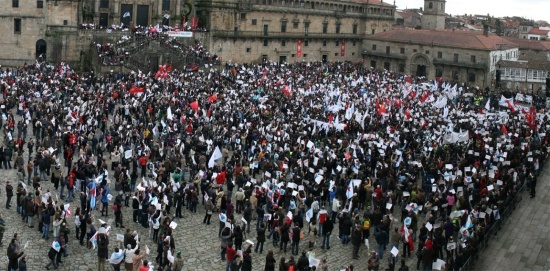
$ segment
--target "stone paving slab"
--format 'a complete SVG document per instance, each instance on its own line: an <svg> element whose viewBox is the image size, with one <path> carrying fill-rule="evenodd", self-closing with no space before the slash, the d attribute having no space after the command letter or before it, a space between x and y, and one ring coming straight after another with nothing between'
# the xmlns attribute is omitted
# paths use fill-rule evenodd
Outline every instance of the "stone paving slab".
<svg viewBox="0 0 550 271"><path fill-rule="evenodd" d="M522 193L522 199L507 221L503 225L496 236L490 241L488 247L480 253L479 259L474 266L474 270L521 270L546 271L550 270L550 168L548 162L539 177L536 192L536 197L531 199L527 190Z"/></svg>

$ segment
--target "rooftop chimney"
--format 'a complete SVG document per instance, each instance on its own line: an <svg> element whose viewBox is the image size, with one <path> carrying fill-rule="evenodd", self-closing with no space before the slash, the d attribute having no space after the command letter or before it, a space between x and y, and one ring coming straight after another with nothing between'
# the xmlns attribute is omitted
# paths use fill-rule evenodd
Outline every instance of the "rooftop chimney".
<svg viewBox="0 0 550 271"><path fill-rule="evenodd" d="M487 24L483 24L483 34L484 36L488 36L489 34L489 26Z"/></svg>

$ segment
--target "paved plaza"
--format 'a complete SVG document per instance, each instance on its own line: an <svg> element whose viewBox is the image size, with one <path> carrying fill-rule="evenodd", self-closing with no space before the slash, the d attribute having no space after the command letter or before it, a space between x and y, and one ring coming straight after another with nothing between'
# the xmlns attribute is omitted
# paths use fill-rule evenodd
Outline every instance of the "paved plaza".
<svg viewBox="0 0 550 271"><path fill-rule="evenodd" d="M547 177L550 170L547 165L539 179L536 199L530 199L527 191L523 192L521 201L512 215L482 253L474 266L474 270L550 270L550 184ZM205 211L200 203L196 213L190 213L185 209L183 219L177 220L178 225L175 231L175 241L177 249L181 249L185 264L184 270L225 270L225 263L220 260L220 241L217 236L219 224L216 216L211 225L201 224ZM35 228L30 228L23 224L16 212L15 196L12 200L12 209L5 210L5 181L16 179L16 170L2 170L0 172L0 187L2 191L0 195L0 210L4 215L7 227L4 237L4 251L14 233L18 232L22 245L30 240L29 247L26 251L28 270L45 270L44 266L48 263L47 253L53 239L42 240L35 221ZM339 271L352 263L359 270L367 270L367 248L363 246L360 253L360 260L352 260L352 248L350 244L345 246L337 238L337 223L331 239L331 250L320 250L320 238L315 246L316 258L326 257L331 270ZM69 256L64 258L59 270L97 270L97 251L81 246L74 237L74 219L67 219L71 229L69 237ZM124 207L124 225L132 230L137 230L142 240L152 251L145 260L155 261L157 247L149 236L148 230L131 221L131 208ZM266 252L272 249L278 262L283 255L288 260L291 255L289 246L287 253L282 253L267 240L263 254L253 253L253 270L263 270ZM117 233L123 234L125 229L113 228L110 236L109 255L113 252L115 246L120 245L115 241ZM114 219L111 204L108 218L100 217L99 211L95 211L94 226L99 227L98 217L104 220ZM416 260L414 256L407 259L407 264L412 270L416 270ZM387 266L388 249L379 267L383 271ZM46 182L42 184L54 194L52 183ZM246 238L255 242L256 232L252 231ZM7 267L6 257L0 257L0 266ZM73 212L79 204L77 200L71 204ZM301 241L301 250L307 249L307 242ZM371 234L370 242L372 250L375 240ZM394 210L394 217L399 218L398 210ZM398 222L391 227L401 227L401 223ZM235 217L240 220L240 214ZM418 218L425 218L421 214ZM113 270L110 266L106 270Z"/></svg>

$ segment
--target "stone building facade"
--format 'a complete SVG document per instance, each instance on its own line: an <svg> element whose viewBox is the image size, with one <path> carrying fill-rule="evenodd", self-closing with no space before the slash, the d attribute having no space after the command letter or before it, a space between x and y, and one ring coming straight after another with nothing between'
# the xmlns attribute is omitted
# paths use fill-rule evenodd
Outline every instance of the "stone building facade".
<svg viewBox="0 0 550 271"><path fill-rule="evenodd" d="M79 1L14 0L4 1L5 5L0 12L0 31L3 35L0 50L0 63L7 66L15 66L33 62L41 55L45 58L57 62L65 60L78 61L81 56L81 48L83 44L89 45L85 38L79 38L77 31L77 25L79 21Z"/></svg>
<svg viewBox="0 0 550 271"><path fill-rule="evenodd" d="M393 30L374 35L365 40L362 54L365 60L365 64L376 69L384 69L401 73L427 77L430 80L441 78L458 82L465 82L469 85L482 87L491 86L495 78L497 62L502 59L511 60L517 60L519 51L517 45L496 35L467 31L425 30Z"/></svg>
<svg viewBox="0 0 550 271"><path fill-rule="evenodd" d="M260 62L264 60L290 63L300 61L361 61L361 50L363 40L374 34L390 30L394 22L395 6L378 0L362 1L328 1L246 0L238 0L219 2L205 0L196 3L197 15L210 32L203 41L213 54L217 54L223 61L244 62Z"/></svg>

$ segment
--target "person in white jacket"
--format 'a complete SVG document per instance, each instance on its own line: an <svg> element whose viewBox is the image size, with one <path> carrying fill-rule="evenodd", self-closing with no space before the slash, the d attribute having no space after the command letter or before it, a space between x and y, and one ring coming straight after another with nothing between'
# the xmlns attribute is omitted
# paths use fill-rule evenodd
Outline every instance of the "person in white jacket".
<svg viewBox="0 0 550 271"><path fill-rule="evenodd" d="M132 271L133 269L133 261L132 259L135 252L139 247L139 242L137 242L135 247L132 249L130 244L127 245L127 249L124 251L125 257L124 259L125 263L125 267L126 271Z"/></svg>

